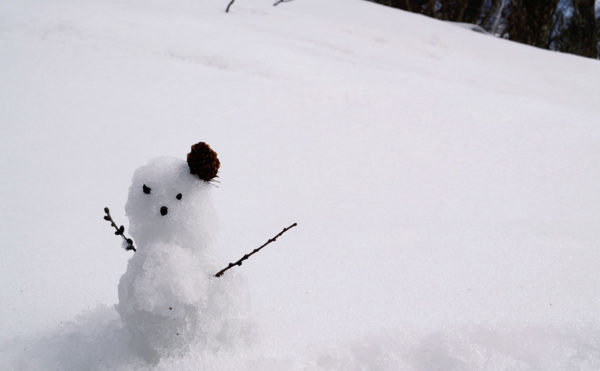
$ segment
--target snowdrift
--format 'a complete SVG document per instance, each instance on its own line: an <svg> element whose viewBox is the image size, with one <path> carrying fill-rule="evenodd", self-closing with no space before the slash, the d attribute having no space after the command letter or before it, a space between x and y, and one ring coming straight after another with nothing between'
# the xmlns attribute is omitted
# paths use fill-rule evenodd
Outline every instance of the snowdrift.
<svg viewBox="0 0 600 371"><path fill-rule="evenodd" d="M448 24L357 0L299 0L274 6L261 0L238 0L227 15L223 3L212 1L25 0L4 5L0 19L0 94L2 201L0 231L2 235L0 366L11 369L220 369L369 369L386 370L479 369L594 370L600 367L600 269L600 192L600 110L599 106L600 66L597 61L535 49ZM248 284L254 341L242 351L194 349L163 356L153 365L132 353L115 308L118 284L130 256L101 219L105 205L122 224L127 220L123 209L134 169L156 156L181 157L182 149L199 140L209 142L222 159L221 185L213 191L221 228L215 265L224 266L292 222L300 223L293 233L240 268Z"/></svg>

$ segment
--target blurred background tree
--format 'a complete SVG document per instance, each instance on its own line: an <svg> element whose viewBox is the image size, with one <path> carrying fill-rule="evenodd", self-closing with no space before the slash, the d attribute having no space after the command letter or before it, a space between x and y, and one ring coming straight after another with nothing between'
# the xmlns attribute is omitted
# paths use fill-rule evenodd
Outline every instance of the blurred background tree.
<svg viewBox="0 0 600 371"><path fill-rule="evenodd" d="M592 58L600 58L600 0L368 0L381 4L447 21L470 23L478 25L487 31L500 37L542 48L575 54Z"/></svg>

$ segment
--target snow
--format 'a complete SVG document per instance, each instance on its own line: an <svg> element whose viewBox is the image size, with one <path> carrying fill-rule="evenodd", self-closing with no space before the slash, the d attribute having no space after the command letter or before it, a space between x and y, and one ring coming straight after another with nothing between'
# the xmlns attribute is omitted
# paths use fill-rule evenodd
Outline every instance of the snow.
<svg viewBox="0 0 600 371"><path fill-rule="evenodd" d="M233 349L250 341L251 326L248 320L248 294L245 281L237 272L231 272L219 278L213 277L220 269L213 244L214 236L217 230L217 218L212 202L212 184L191 173L186 161L175 158L164 157L155 159L135 171L125 208L130 224L130 233L137 246L137 251L129 261L126 273L121 277L118 288L119 301L116 307L125 330L120 336L128 339L131 351L150 364L158 363L161 357L175 352L180 353L188 351L192 344L202 349Z"/></svg>
<svg viewBox="0 0 600 371"><path fill-rule="evenodd" d="M599 106L600 66L597 61L531 48L419 16L357 0L297 0L274 7L262 0L237 0L229 14L222 12L226 4L214 1L26 0L4 4L0 17L0 118L2 222L0 365L12 369L146 369L264 369L476 369L592 370L600 366L600 270L600 228L600 110ZM221 229L215 242L215 266L224 267L293 222L299 225L233 272L245 277L252 306L239 299L255 323L246 333L252 340L248 348L225 347L218 351L193 343L187 350L171 352L154 364L132 352L117 310L119 281L131 257L101 218L107 205L116 221L134 232L123 211L133 171L156 156L171 156L183 161L191 143L204 140L217 150L222 164L219 187L212 190Z"/></svg>
<svg viewBox="0 0 600 371"><path fill-rule="evenodd" d="M148 245L159 242L171 242L183 246L190 246L192 252L201 254L204 260L214 259L213 244L218 231L218 219L213 203L213 196L214 186L191 174L187 163L183 159L167 157L162 157L151 160L145 165L135 170L125 206L126 215L129 221L128 231L142 250L148 250ZM160 211L163 207L167 208L165 216ZM186 150L182 149L183 157L185 158ZM144 187L148 187L148 193L144 192ZM181 194L181 199L177 199L177 194Z"/></svg>

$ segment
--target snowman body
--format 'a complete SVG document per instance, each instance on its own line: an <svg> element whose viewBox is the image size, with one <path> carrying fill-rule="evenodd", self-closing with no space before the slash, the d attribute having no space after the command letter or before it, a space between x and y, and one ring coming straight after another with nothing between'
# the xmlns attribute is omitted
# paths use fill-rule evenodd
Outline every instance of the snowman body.
<svg viewBox="0 0 600 371"><path fill-rule="evenodd" d="M244 338L247 320L244 309L248 306L248 294L243 278L235 272L219 278L213 276L220 269L216 261L213 243L217 228L216 215L211 199L212 185L191 174L187 162L174 158L158 158L139 168L134 175L126 206L126 213L130 222L129 231L137 246L137 251L130 260L126 271L119 283L119 301L117 309L124 325L130 335L131 344L140 356L155 363L163 356L186 351L191 345L218 349L230 347Z"/></svg>

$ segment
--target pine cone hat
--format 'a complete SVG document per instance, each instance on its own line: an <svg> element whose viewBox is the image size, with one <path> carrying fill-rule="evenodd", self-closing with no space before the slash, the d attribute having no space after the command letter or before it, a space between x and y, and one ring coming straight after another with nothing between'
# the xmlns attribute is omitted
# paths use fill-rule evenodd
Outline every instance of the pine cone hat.
<svg viewBox="0 0 600 371"><path fill-rule="evenodd" d="M220 166L220 162L215 151L212 150L209 145L203 142L200 142L191 146L191 151L187 156L187 162L190 169L190 173L196 175L201 179L208 182L216 177Z"/></svg>

